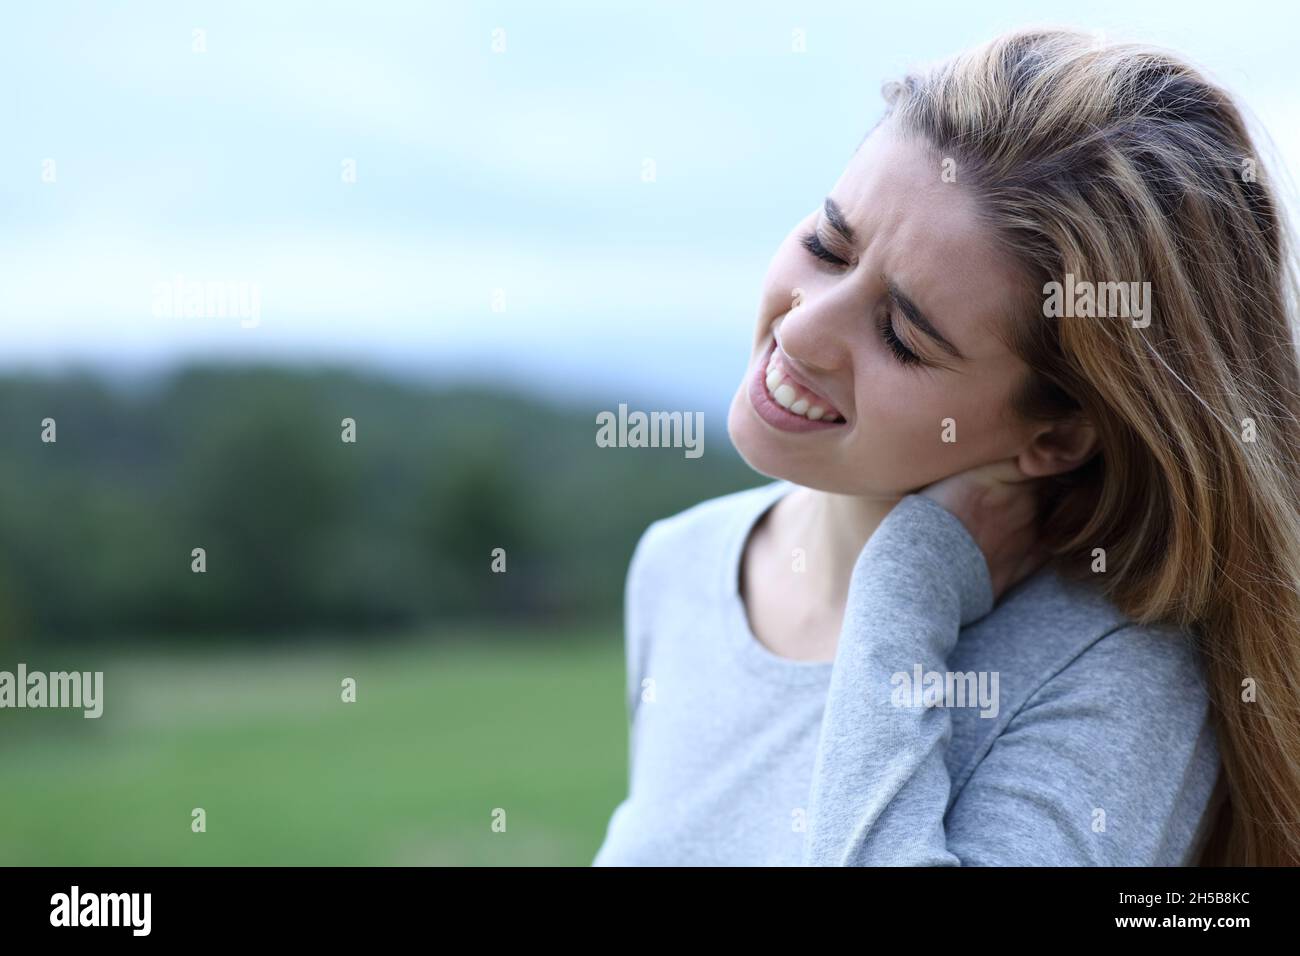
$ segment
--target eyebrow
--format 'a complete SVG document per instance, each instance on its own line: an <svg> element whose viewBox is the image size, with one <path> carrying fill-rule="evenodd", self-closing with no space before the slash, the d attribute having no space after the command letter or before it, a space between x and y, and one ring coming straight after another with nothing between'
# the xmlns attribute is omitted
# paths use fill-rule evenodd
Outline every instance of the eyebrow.
<svg viewBox="0 0 1300 956"><path fill-rule="evenodd" d="M904 293L891 279L881 275L890 297L908 321L933 340L949 354L962 361L966 361L966 356L949 340L941 333L909 296ZM832 198L826 197L824 204L824 211L829 224L843 239L846 243L853 244L856 237L852 228L847 222L841 210Z"/></svg>
<svg viewBox="0 0 1300 956"><path fill-rule="evenodd" d="M947 352L960 360L965 361L966 357L956 346L940 333L934 325L916 305L892 280L882 275L890 298L909 321L937 343Z"/></svg>
<svg viewBox="0 0 1300 956"><path fill-rule="evenodd" d="M855 240L855 234L853 230L848 224L837 204L828 196L824 203L824 212L831 227L836 230L846 242L852 244Z"/></svg>

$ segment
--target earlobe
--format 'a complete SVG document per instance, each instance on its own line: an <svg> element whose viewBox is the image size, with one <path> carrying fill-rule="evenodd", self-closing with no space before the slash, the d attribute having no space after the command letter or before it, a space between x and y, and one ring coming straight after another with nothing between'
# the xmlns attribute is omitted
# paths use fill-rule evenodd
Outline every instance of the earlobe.
<svg viewBox="0 0 1300 956"><path fill-rule="evenodd" d="M1092 424L1084 418L1051 424L1039 430L1021 452L1017 460L1021 471L1029 477L1046 477L1071 471L1086 463L1097 449L1096 431Z"/></svg>

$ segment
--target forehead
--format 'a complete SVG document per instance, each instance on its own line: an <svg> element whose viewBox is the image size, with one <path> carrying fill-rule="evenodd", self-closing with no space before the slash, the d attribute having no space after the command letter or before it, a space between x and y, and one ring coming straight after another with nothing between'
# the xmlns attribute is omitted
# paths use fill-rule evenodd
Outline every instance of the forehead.
<svg viewBox="0 0 1300 956"><path fill-rule="evenodd" d="M940 330L971 359L1004 355L1006 349L992 332L1010 318L1014 303L1024 297L1023 279L996 245L989 229L979 218L976 199L961 182L961 166L951 166L956 182L944 181L944 158L919 141L900 135L888 121L876 128L855 153L831 193L849 226L855 231L858 256L870 259L918 304Z"/></svg>

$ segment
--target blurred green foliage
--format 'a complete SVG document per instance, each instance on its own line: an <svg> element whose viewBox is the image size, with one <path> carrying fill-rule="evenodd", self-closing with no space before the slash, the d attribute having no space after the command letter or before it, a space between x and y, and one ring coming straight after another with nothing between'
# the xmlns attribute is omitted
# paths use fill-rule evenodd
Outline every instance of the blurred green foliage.
<svg viewBox="0 0 1300 956"><path fill-rule="evenodd" d="M559 406L515 393L458 385L432 388L336 369L201 365L188 367L152 385L124 388L87 374L0 378L0 624L0 638L86 642L115 635L186 634L186 639L288 636L304 630L372 633L428 620L583 621L617 612L631 549L646 524L704 499L763 482L734 454L721 422L707 421L703 458L686 459L681 448L599 448L595 443L597 404ZM491 553L498 546L507 552L507 574L491 572ZM191 572L191 551L206 549L207 573ZM41 421L57 422L57 443L41 442ZM356 420L356 444L341 441L343 418Z"/></svg>

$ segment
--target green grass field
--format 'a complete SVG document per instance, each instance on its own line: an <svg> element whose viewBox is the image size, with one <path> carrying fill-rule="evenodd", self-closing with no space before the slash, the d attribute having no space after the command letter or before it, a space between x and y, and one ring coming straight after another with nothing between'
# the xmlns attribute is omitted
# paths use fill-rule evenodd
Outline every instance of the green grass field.
<svg viewBox="0 0 1300 956"><path fill-rule="evenodd" d="M92 667L105 671L104 716L93 721L71 711L0 710L0 865L589 865L626 783L626 727L622 646L616 627L562 642L541 633L509 640L300 647L272 652L135 653L106 658ZM81 657L53 661L31 654L23 659L32 671L89 666ZM357 679L357 703L340 701L342 678ZM206 810L206 833L191 832L191 810ZM492 832L493 813L505 810L505 832ZM17 661L4 659L0 668L13 671Z"/></svg>

